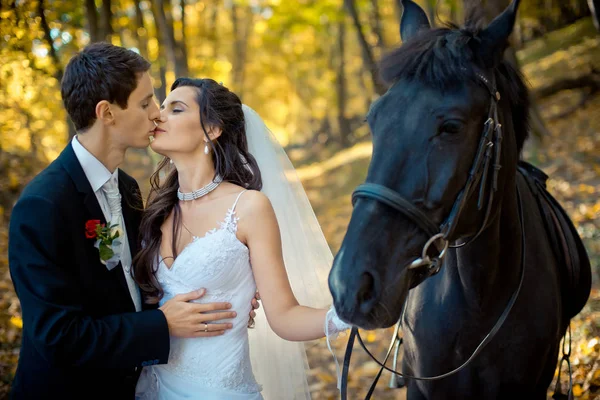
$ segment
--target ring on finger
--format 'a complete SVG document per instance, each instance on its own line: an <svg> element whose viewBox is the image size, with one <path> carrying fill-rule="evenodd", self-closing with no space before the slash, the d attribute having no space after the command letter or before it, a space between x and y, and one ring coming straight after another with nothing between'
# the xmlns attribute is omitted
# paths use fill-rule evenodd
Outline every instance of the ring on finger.
<svg viewBox="0 0 600 400"><path fill-rule="evenodd" d="M208 332L208 324L206 323L204 323L204 331L207 332Z"/></svg>

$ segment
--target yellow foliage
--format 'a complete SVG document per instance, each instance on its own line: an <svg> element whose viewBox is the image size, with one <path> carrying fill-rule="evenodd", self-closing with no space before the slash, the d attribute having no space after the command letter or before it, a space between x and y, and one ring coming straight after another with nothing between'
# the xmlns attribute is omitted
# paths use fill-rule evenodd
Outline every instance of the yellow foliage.
<svg viewBox="0 0 600 400"><path fill-rule="evenodd" d="M216 60L213 66L217 74L228 73L232 70L233 66L231 62L227 60Z"/></svg>
<svg viewBox="0 0 600 400"><path fill-rule="evenodd" d="M254 26L254 30L255 34L260 35L262 35L268 29L268 25L266 21L262 20L260 21L258 21Z"/></svg>
<svg viewBox="0 0 600 400"><path fill-rule="evenodd" d="M335 376L330 373L322 372L320 372L316 374L316 376L320 381L330 383L335 383L337 380Z"/></svg>
<svg viewBox="0 0 600 400"><path fill-rule="evenodd" d="M591 194L595 193L595 189L593 186L584 184L580 184L578 190L582 192Z"/></svg>
<svg viewBox="0 0 600 400"><path fill-rule="evenodd" d="M368 332L365 339L366 339L366 342L371 343L375 342L377 339L377 335L375 331L368 331Z"/></svg>
<svg viewBox="0 0 600 400"><path fill-rule="evenodd" d="M168 70L165 75L166 79L166 84L167 88L170 88L172 84L175 80L177 78L175 75L174 71Z"/></svg>
<svg viewBox="0 0 600 400"><path fill-rule="evenodd" d="M15 190L19 188L20 184L19 176L12 170L10 170L6 173L8 173L8 181L9 187L11 190Z"/></svg>
<svg viewBox="0 0 600 400"><path fill-rule="evenodd" d="M124 15L117 19L117 23L121 28L127 27L130 21L130 17Z"/></svg>
<svg viewBox="0 0 600 400"><path fill-rule="evenodd" d="M147 45L148 51L148 55L151 61L156 61L158 57L159 51L159 44L158 40L154 37L152 37L148 39Z"/></svg>
<svg viewBox="0 0 600 400"><path fill-rule="evenodd" d="M22 317L14 316L10 318L10 323L14 326L18 328L22 329L23 325L23 322L21 318Z"/></svg>

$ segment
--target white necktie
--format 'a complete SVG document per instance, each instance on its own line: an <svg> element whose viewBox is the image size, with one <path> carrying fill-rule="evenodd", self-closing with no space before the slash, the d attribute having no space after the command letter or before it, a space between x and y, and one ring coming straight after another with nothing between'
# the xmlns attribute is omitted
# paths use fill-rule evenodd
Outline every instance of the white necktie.
<svg viewBox="0 0 600 400"><path fill-rule="evenodd" d="M111 217L110 222L111 225L117 225L118 229L122 232L122 236L118 239L121 245L112 247L118 260L112 263L106 263L109 270L115 267L120 261L124 270L127 284L135 306L136 311L140 311L142 308L141 298L136 284L130 274L131 266L131 261L130 252L125 234L122 216L121 197L118 186L117 177L115 174L109 181L104 184L102 188L105 194L110 210Z"/></svg>
<svg viewBox="0 0 600 400"><path fill-rule="evenodd" d="M111 214L110 221L111 225L117 225L121 227L122 208L121 207L121 196L119 190L116 176L112 176L110 180L105 183L102 188L106 195Z"/></svg>
<svg viewBox="0 0 600 400"><path fill-rule="evenodd" d="M116 228L123 232L122 225L122 218L121 197L118 186L116 175L113 175L110 180L105 183L102 188L106 196L110 211L111 216L109 222L111 226L117 225ZM123 246L116 246L113 249L117 258L120 258L120 251ZM116 259L116 263L113 262L114 265L106 265L110 269L114 268L118 262ZM121 236L119 242L121 242L125 239Z"/></svg>

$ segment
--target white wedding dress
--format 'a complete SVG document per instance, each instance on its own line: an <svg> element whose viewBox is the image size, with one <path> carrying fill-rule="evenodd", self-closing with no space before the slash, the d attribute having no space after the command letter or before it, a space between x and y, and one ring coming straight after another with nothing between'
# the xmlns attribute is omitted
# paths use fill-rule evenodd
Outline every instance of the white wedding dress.
<svg viewBox="0 0 600 400"><path fill-rule="evenodd" d="M270 327L264 314L256 320L255 328L249 331L246 326L256 288L247 247L236 238L238 218L234 212L242 192L238 196L219 227L200 237L196 237L183 250L169 269L163 261L157 258L157 278L165 293L160 306L177 294L185 293L204 287L208 292L198 302L229 302L237 313L232 328L219 337L182 339L172 337L168 364L144 367L136 389L136 400L264 400L310 400L311 394L307 379L308 362L304 343L283 340ZM285 268L295 296L300 304L314 308L330 308L323 324L328 341L350 326L339 319L332 305L332 300L328 285L328 276L333 260L333 256L299 178L285 151L257 113L243 103L245 127L249 151L257 161L263 185L261 190L270 200L279 223ZM340 382L339 365L334 353L339 388Z"/></svg>
<svg viewBox="0 0 600 400"><path fill-rule="evenodd" d="M229 302L238 315L231 321L234 327L221 336L206 338L171 338L168 364L144 367L136 389L136 400L172 400L187 399L220 400L230 399L257 400L263 399L260 386L255 379L251 364L247 323L256 286L251 268L248 248L236 238L237 222L235 207L243 192L241 192L219 226L201 237L195 237L178 256L170 268L161 260L158 265L157 278L164 291L160 306L176 295L189 292L202 287L207 288L206 295L197 301L204 303L219 302Z"/></svg>

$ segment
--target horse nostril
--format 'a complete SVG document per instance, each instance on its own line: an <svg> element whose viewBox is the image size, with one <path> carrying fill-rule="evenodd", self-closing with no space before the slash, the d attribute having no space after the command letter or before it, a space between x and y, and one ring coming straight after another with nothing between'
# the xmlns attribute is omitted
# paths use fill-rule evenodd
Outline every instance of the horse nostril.
<svg viewBox="0 0 600 400"><path fill-rule="evenodd" d="M364 272L361 277L360 286L357 293L357 301L360 309L362 313L367 314L371 311L377 302L379 297L378 286L375 278L372 274L368 272Z"/></svg>

